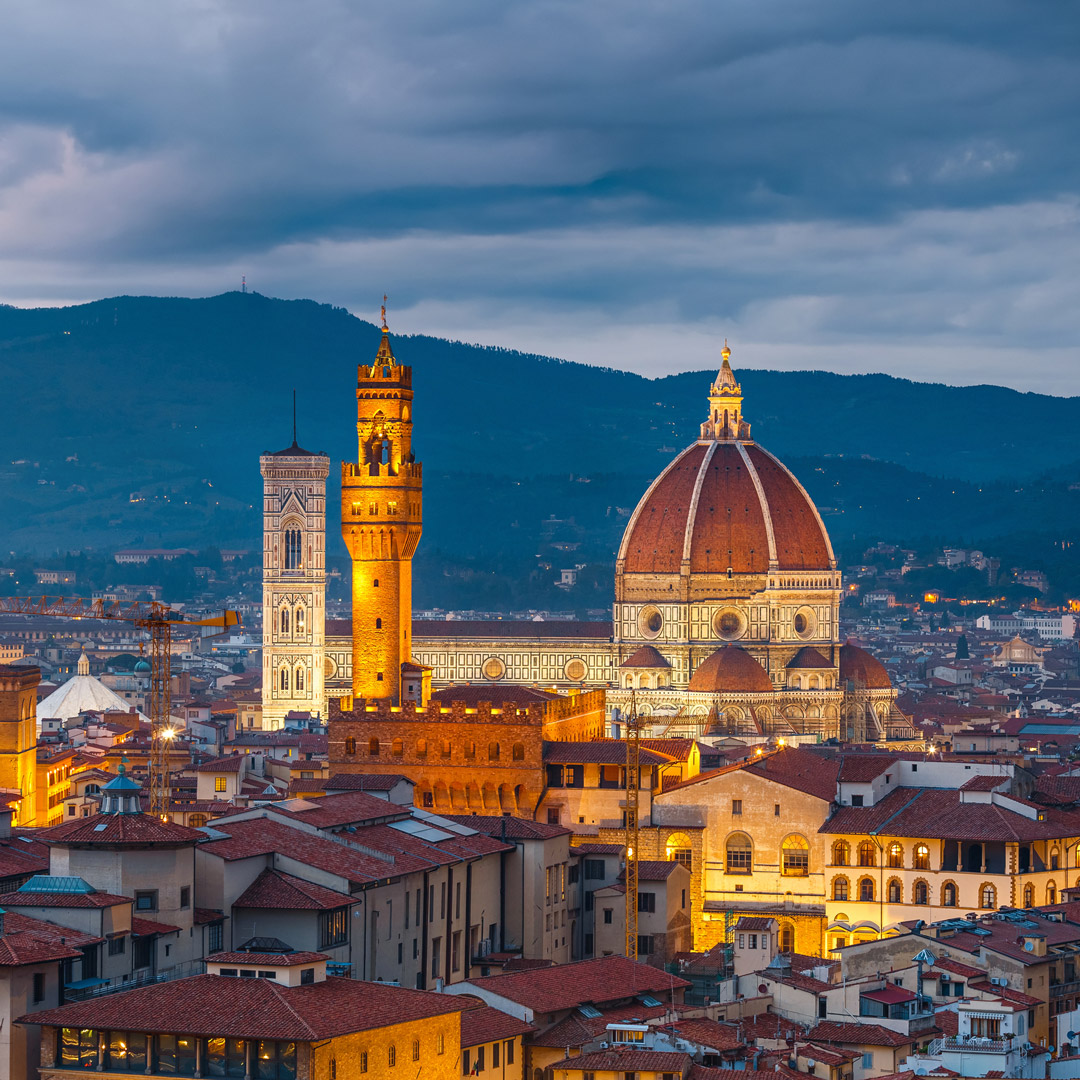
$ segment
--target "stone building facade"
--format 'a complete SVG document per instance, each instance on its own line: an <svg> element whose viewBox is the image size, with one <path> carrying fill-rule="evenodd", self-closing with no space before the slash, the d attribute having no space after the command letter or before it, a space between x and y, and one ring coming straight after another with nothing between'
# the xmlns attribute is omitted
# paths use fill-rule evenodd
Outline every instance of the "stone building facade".
<svg viewBox="0 0 1080 1080"><path fill-rule="evenodd" d="M22 798L15 806L15 817L12 824L22 826L45 824L45 820L37 822L37 744L36 691L40 681L40 670L35 667L0 665L0 788L21 792Z"/></svg>
<svg viewBox="0 0 1080 1080"><path fill-rule="evenodd" d="M483 701L471 708L459 701L447 706L435 701L424 707L408 700L396 708L383 698L345 710L332 700L329 730L329 754L332 773L400 773L415 781L415 804L438 812L485 815L506 813L531 818L536 813L545 789L544 740L582 741L602 734L604 719L604 692L599 690L522 705L510 701L499 707Z"/></svg>
<svg viewBox="0 0 1080 1080"><path fill-rule="evenodd" d="M260 457L263 482L263 583L262 728L269 730L280 729L289 710L325 715L325 519L326 485L330 462L327 455L303 450L294 439L292 446Z"/></svg>

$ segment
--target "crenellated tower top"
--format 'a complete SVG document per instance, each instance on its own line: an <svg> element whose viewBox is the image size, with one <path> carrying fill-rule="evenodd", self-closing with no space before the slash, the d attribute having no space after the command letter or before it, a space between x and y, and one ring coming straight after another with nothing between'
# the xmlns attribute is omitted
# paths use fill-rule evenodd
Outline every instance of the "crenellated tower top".
<svg viewBox="0 0 1080 1080"><path fill-rule="evenodd" d="M736 380L730 364L731 351L726 340L722 352L722 364L716 380L711 384L709 397L710 407L709 417L701 426L700 440L750 440L750 425L742 417L742 405L743 397L740 384Z"/></svg>

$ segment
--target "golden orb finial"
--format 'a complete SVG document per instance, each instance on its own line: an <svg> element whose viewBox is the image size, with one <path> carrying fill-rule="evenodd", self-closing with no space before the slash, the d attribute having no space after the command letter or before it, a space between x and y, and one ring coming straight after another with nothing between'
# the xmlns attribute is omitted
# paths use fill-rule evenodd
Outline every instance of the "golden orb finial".
<svg viewBox="0 0 1080 1080"><path fill-rule="evenodd" d="M383 297L383 302L380 309L381 323L381 327L384 333L388 331L388 325L386 319L386 302L388 297L385 293Z"/></svg>
<svg viewBox="0 0 1080 1080"><path fill-rule="evenodd" d="M722 356L724 360L729 360L731 353L731 351L728 345L727 339L725 337L725 342L722 351Z"/></svg>

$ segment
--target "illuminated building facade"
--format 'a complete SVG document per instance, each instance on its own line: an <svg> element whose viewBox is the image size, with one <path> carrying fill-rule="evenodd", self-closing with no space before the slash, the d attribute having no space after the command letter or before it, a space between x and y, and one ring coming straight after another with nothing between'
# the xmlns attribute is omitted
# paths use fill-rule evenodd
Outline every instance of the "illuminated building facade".
<svg viewBox="0 0 1080 1080"><path fill-rule="evenodd" d="M330 463L328 455L306 451L296 443L295 432L292 446L260 457L260 466L264 483L263 630L262 727L269 730L280 729L289 710L326 714L324 667L325 641L325 545L326 483Z"/></svg>
<svg viewBox="0 0 1080 1080"><path fill-rule="evenodd" d="M37 746L36 691L40 681L40 670L34 667L0 665L0 788L21 792L22 798L14 804L15 816L12 823L19 826L37 825Z"/></svg>
<svg viewBox="0 0 1080 1080"><path fill-rule="evenodd" d="M878 661L853 645L840 645L839 624L841 577L826 529L812 500L795 476L753 440L726 344L698 439L671 462L648 488L629 520L617 555L612 623L418 622L409 640L409 560L419 537L419 466L408 459L411 370L397 366L385 332L375 365L359 369L360 464L343 468L343 531L354 560L353 624L332 625L327 641L327 675L333 696L395 697L399 664L412 658L431 668L432 684L488 683L498 703L498 683L522 683L566 689L605 686L611 720L626 712L632 692L640 714L654 717L654 734L833 737L856 742L881 740L900 717L888 673Z"/></svg>
<svg viewBox="0 0 1080 1080"><path fill-rule="evenodd" d="M412 660L412 618L411 561L422 533L422 467L412 454L412 368L398 364L391 347L383 309L383 335L373 363L358 365L357 396L358 460L342 463L342 534L353 565L351 656L351 690L355 700L386 699L397 705L402 697L402 666ZM423 683L413 679L414 692Z"/></svg>

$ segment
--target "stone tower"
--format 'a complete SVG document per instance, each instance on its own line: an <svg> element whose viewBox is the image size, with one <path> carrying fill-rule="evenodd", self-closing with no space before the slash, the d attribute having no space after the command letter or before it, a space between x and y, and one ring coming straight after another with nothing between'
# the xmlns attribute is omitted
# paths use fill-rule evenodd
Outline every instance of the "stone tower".
<svg viewBox="0 0 1080 1080"><path fill-rule="evenodd" d="M422 533L422 468L411 449L412 401L411 367L399 365L391 348L384 310L382 338L373 363L358 366L357 404L358 462L342 464L342 535L352 560L352 686L354 699L387 699L400 705L402 665L411 660L412 628L411 561Z"/></svg>
<svg viewBox="0 0 1080 1080"><path fill-rule="evenodd" d="M259 458L264 485L263 636L262 727L268 730L280 730L290 709L326 715L324 680L326 483L330 465L329 456L304 450L296 443L295 430L293 444L282 451L264 454Z"/></svg>
<svg viewBox="0 0 1080 1080"><path fill-rule="evenodd" d="M40 671L36 666L0 665L0 787L22 792L22 799L16 804L14 824L20 826L46 825L46 821L36 822L37 719L36 714L37 688L40 682Z"/></svg>

